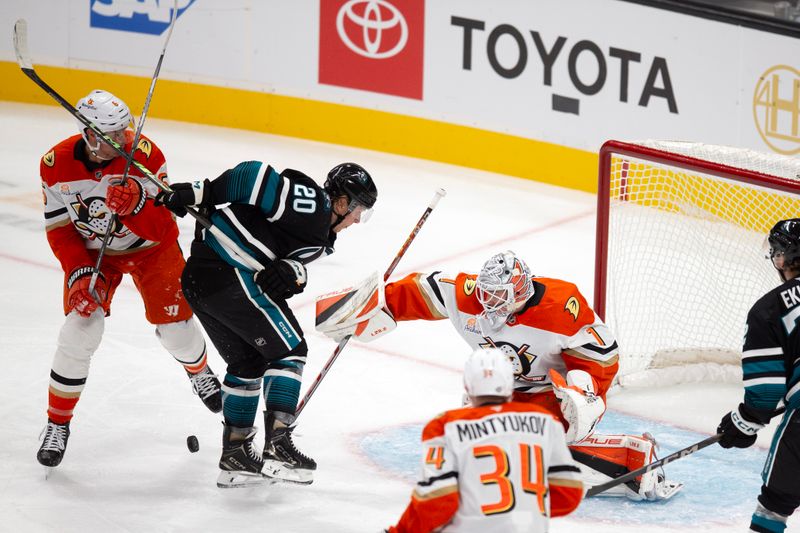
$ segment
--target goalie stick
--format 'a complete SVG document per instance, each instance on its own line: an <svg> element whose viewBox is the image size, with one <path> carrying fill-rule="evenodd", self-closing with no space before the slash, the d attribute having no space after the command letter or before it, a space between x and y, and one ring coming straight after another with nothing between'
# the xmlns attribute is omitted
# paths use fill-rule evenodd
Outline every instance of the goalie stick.
<svg viewBox="0 0 800 533"><path fill-rule="evenodd" d="M433 198L388 268L383 277L383 282L387 281L417 235L430 214L436 206L441 198L446 195L446 190L439 188L435 193ZM318 387L324 377L349 341L350 337L349 335L341 340L328 360L298 405L295 412L295 418L299 416Z"/></svg>
<svg viewBox="0 0 800 533"><path fill-rule="evenodd" d="M586 497L594 496L618 485L629 482L642 475L646 474L671 462L685 457L694 453L719 441L723 434L717 434L682 449L642 467L602 484L594 486L587 490Z"/></svg>
<svg viewBox="0 0 800 533"><path fill-rule="evenodd" d="M174 0L171 18L163 45L151 82L146 98L140 119L134 135L130 153L125 165L121 182L124 185L127 180L133 158L136 151L158 77L165 54L167 46L177 18L178 8L178 1ZM102 303L94 291L106 249L110 241L110 237L118 218L116 213L112 213L110 222L104 235L101 246L98 251L98 256L91 276L88 290L98 303Z"/></svg>
<svg viewBox="0 0 800 533"><path fill-rule="evenodd" d="M143 176L157 186L162 191L171 192L171 188L156 177L143 165L134 159L116 142L104 133L94 124L80 113L56 91L43 80L39 76L34 70L27 44L27 22L23 19L18 19L14 27L14 45L16 57L21 69L33 82L47 93L76 119L90 129L112 147L122 157L141 172ZM205 228L232 254L242 263L257 271L263 269L263 265L246 252L218 228L208 219L191 207L187 207L187 212Z"/></svg>

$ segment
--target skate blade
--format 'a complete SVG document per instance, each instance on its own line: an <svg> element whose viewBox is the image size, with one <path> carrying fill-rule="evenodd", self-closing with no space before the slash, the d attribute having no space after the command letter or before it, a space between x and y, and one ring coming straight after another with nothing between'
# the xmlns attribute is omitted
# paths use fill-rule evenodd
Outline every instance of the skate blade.
<svg viewBox="0 0 800 533"><path fill-rule="evenodd" d="M668 500L677 494L683 488L684 484L679 482L669 481L665 481L662 486L658 487L656 491L656 496L655 501L659 501Z"/></svg>
<svg viewBox="0 0 800 533"><path fill-rule="evenodd" d="M53 474L55 469L54 467L44 466L44 476L45 480L48 480L52 474Z"/></svg>
<svg viewBox="0 0 800 533"><path fill-rule="evenodd" d="M262 471L263 475L276 481L306 485L313 483L313 471L308 469L296 469L289 467L284 463L272 460L265 460Z"/></svg>
<svg viewBox="0 0 800 533"><path fill-rule="evenodd" d="M217 487L222 488L243 488L263 485L268 484L272 484L269 479L260 474L255 474L247 472L231 471L226 471L222 470L218 476L217 483Z"/></svg>

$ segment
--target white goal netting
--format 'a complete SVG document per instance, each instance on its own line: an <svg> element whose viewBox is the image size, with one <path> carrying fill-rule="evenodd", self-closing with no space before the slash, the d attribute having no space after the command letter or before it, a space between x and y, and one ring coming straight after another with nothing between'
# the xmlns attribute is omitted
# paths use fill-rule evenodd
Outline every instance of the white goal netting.
<svg viewBox="0 0 800 533"><path fill-rule="evenodd" d="M680 142L647 141L634 143L607 143L608 166L601 168L600 188L609 194L599 194L598 238L604 233L607 250L598 243L598 266L604 261L606 276L599 267L594 307L605 308L605 320L617 337L620 347L620 384L707 380L733 381L742 378L739 363L746 313L755 300L779 283L779 278L765 254L764 242L767 231L779 219L800 217L800 159L726 147Z"/></svg>

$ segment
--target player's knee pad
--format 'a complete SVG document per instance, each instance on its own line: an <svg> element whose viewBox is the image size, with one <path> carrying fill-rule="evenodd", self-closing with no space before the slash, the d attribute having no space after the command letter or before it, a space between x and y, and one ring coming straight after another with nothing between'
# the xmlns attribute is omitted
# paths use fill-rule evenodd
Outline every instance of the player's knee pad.
<svg viewBox="0 0 800 533"><path fill-rule="evenodd" d="M193 319L189 320L165 324L156 325L156 334L163 347L176 359L181 363L189 365L194 364L200 361L205 353L205 341L201 331Z"/></svg>
<svg viewBox="0 0 800 533"><path fill-rule="evenodd" d="M104 330L104 311L99 309L88 317L83 317L74 312L68 314L58 336L57 347L53 362L53 371L62 376L71 378L86 377L88 373L88 369L91 358L99 346Z"/></svg>

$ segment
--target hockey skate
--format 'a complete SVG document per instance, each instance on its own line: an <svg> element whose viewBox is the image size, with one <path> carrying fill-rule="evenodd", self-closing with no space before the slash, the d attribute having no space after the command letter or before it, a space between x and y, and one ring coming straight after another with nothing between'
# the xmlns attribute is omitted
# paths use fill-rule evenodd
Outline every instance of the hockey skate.
<svg viewBox="0 0 800 533"><path fill-rule="evenodd" d="M286 426L275 420L275 413L265 412L265 426L266 430L265 445L263 454L264 466L263 472L265 476L281 481L300 484L311 484L313 480L313 472L317 466L315 461L301 453L295 446L292 439L293 426Z"/></svg>
<svg viewBox="0 0 800 533"><path fill-rule="evenodd" d="M225 425L223 435L223 449L219 464L220 472L216 485L221 488L237 488L264 484L268 480L262 474L263 460L253 445L253 439L256 433L256 428L242 428Z"/></svg>
<svg viewBox="0 0 800 533"><path fill-rule="evenodd" d="M55 467L59 465L63 458L70 433L69 426L69 422L62 424L58 424L48 420L46 427L43 430L43 441L37 453L37 459L39 463L46 467Z"/></svg>
<svg viewBox="0 0 800 533"><path fill-rule="evenodd" d="M187 371L189 377L192 384L193 392L198 395L206 407L215 414L221 412L222 408L221 386L219 380L207 364L200 372L193 374Z"/></svg>

